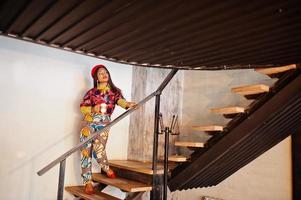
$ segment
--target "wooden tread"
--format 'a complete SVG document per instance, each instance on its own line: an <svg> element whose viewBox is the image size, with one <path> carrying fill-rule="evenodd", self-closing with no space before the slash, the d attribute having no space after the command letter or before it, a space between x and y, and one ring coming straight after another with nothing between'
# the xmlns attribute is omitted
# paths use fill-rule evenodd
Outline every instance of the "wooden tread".
<svg viewBox="0 0 301 200"><path fill-rule="evenodd" d="M200 142L190 142L180 141L176 141L175 144L175 146L188 147L204 147L204 143Z"/></svg>
<svg viewBox="0 0 301 200"><path fill-rule="evenodd" d="M268 68L258 68L254 70L257 72L262 73L268 75L269 75L285 72L290 70L295 69L297 68L296 64L292 64L290 65L282 66L278 67Z"/></svg>
<svg viewBox="0 0 301 200"><path fill-rule="evenodd" d="M191 127L195 130L200 131L223 131L223 126L213 125L209 125L205 126L195 126Z"/></svg>
<svg viewBox="0 0 301 200"><path fill-rule="evenodd" d="M141 173L146 174L153 175L152 164L151 162L146 162L127 160L110 160L109 163L109 165L115 167L132 171ZM158 164L157 174L164 174L163 164Z"/></svg>
<svg viewBox="0 0 301 200"><path fill-rule="evenodd" d="M249 95L256 94L264 93L269 91L269 86L262 84L258 84L256 85L249 85L238 87L233 88L230 90L234 93L245 95Z"/></svg>
<svg viewBox="0 0 301 200"><path fill-rule="evenodd" d="M83 199L88 200L117 200L119 199L112 196L106 194L95 190L95 194L91 195L86 194L84 190L84 186L68 186L64 188L66 189L65 190L74 195Z"/></svg>
<svg viewBox="0 0 301 200"><path fill-rule="evenodd" d="M152 186L151 185L147 185L143 183L118 177L114 179L109 178L106 176L100 173L93 173L92 175L92 179L97 182L116 187L124 191L129 192L139 192L150 191L152 190Z"/></svg>
<svg viewBox="0 0 301 200"><path fill-rule="evenodd" d="M242 107L241 107L233 106L235 107L231 107L215 108L209 110L213 113L224 114L233 114L242 113L246 110Z"/></svg>
<svg viewBox="0 0 301 200"><path fill-rule="evenodd" d="M168 158L169 161L172 162L186 162L187 161L187 157L179 155L169 155ZM162 160L164 160L164 156L163 156L159 158Z"/></svg>
<svg viewBox="0 0 301 200"><path fill-rule="evenodd" d="M168 158L169 161L176 162L186 162L187 161L187 157L180 155L170 155Z"/></svg>

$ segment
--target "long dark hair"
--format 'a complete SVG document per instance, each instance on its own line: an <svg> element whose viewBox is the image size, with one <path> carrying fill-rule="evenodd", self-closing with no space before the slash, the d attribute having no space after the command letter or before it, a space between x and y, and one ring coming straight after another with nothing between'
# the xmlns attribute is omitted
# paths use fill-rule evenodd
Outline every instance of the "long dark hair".
<svg viewBox="0 0 301 200"><path fill-rule="evenodd" d="M118 93L122 96L123 96L122 93L122 92L112 81L110 73L106 67L104 66L103 66L97 70L95 74L94 72L93 79L93 84L95 89L97 87L98 77L97 78L98 71L99 69L104 68L107 72L109 77L108 82L109 85L111 89L114 93Z"/></svg>

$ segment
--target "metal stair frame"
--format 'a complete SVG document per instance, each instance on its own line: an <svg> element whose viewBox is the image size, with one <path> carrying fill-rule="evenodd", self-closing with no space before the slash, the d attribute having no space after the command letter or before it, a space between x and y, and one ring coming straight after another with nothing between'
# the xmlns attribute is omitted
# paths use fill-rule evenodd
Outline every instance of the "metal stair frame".
<svg viewBox="0 0 301 200"><path fill-rule="evenodd" d="M286 86L274 95L266 102L246 118L237 126L232 129L212 146L206 150L201 152L200 155L189 164L185 164L174 171L168 185L172 191L200 187L205 187L212 186L217 184L235 172L284 139L294 131L301 122L301 94L301 79L300 70L296 71L299 75Z"/></svg>

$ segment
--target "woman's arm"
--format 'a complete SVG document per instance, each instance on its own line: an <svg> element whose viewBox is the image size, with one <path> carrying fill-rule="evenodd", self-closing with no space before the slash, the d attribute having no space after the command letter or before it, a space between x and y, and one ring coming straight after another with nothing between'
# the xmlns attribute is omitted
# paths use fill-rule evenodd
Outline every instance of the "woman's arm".
<svg viewBox="0 0 301 200"><path fill-rule="evenodd" d="M127 101L123 98L122 98L117 101L117 105L118 105L125 109L129 109L132 108L137 105L137 104L133 102L129 102Z"/></svg>
<svg viewBox="0 0 301 200"><path fill-rule="evenodd" d="M80 109L81 113L85 116L84 119L86 121L92 121L93 119L91 115L92 111L92 107L91 94L91 90L87 92L84 97L83 100L80 105Z"/></svg>

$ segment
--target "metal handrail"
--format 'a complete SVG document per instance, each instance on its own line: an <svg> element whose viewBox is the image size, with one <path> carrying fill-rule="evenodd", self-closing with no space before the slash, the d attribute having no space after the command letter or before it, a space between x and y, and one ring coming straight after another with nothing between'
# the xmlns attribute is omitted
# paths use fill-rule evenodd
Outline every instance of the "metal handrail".
<svg viewBox="0 0 301 200"><path fill-rule="evenodd" d="M137 104L134 108L129 109L120 115L115 119L108 124L97 132L94 133L85 140L81 142L66 152L37 172L38 175L41 176L57 164L63 161L72 154L77 151L87 143L97 137L98 133L101 132L108 131L111 127L130 114L143 105L155 96L160 95L161 93L168 83L176 73L179 69L172 69L172 71L171 71L160 85L157 90L149 95L138 103Z"/></svg>

